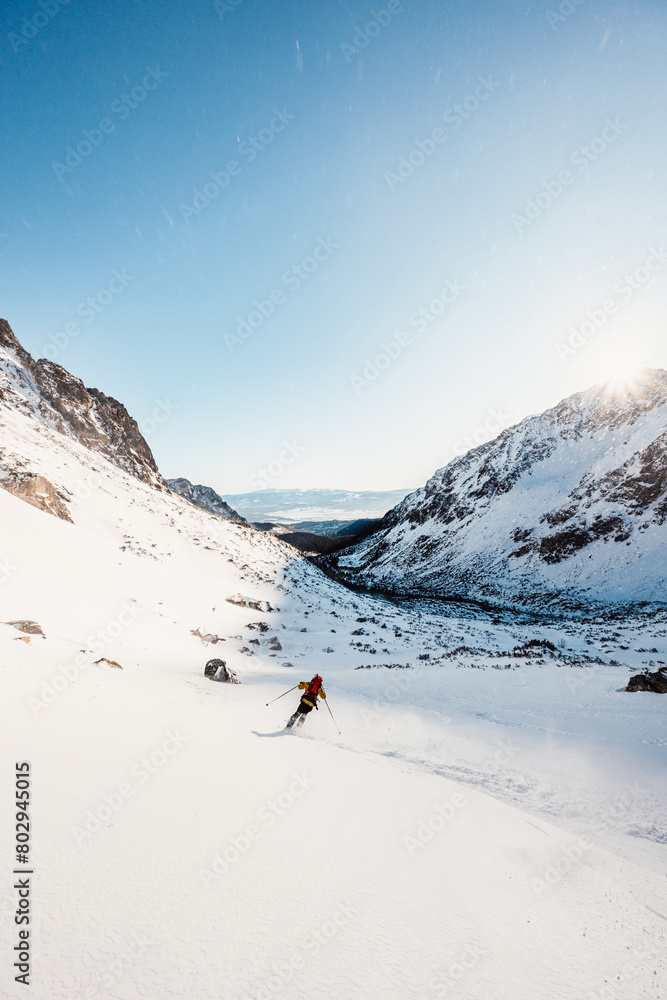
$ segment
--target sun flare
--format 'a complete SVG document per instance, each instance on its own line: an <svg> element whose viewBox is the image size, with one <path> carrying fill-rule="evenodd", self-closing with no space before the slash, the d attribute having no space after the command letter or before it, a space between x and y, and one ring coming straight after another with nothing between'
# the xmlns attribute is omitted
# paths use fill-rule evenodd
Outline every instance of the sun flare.
<svg viewBox="0 0 667 1000"><path fill-rule="evenodd" d="M616 354L607 359L601 367L602 381L609 392L615 394L626 394L638 388L644 380L644 368L638 363L637 358L627 354Z"/></svg>

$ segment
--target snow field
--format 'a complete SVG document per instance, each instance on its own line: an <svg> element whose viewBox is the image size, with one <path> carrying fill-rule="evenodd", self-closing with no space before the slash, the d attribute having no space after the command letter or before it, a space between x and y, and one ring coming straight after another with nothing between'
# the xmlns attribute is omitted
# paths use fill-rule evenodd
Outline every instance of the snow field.
<svg viewBox="0 0 667 1000"><path fill-rule="evenodd" d="M631 954L635 958L666 899L650 872L566 831L458 782L414 769L405 761L356 752L319 740L328 719L318 716L303 737L275 732L276 706L263 706L276 685L260 683L234 688L155 669L141 672L94 668L84 682L37 719L24 718L12 741L32 763L36 866L38 873L36 951L48 951L48 962L38 961L34 992L37 997L106 996L99 972L134 941L150 942L117 977L108 995L124 998L152 996L157 981L164 996L185 997L333 997L418 997L450 994L459 997L586 997ZM625 996L653 996L644 965L638 965Z"/></svg>
<svg viewBox="0 0 667 1000"><path fill-rule="evenodd" d="M277 539L213 519L179 499L157 493L26 417L5 412L15 460L35 465L58 487L80 497L71 507L74 525L59 521L0 490L0 562L12 567L0 588L0 621L36 619L47 634L24 643L16 629L0 624L0 675L3 687L2 760L32 762L34 997L39 1000L256 998L426 1000L580 1000L610 996L660 999L665 947L664 703L659 696L622 694L630 669L666 653L662 621L528 624L449 612L432 604L399 606L342 590ZM266 708L266 701L319 671L342 733L338 735L325 708L311 713L299 735L280 731L297 703L296 691ZM562 640L575 653L598 652L604 664L570 667L537 653L530 661L491 655L534 637ZM12 800L0 796L0 926L12 942ZM242 680L241 686L213 684L202 676L205 661L213 656L225 658ZM240 592L278 608L270 614L231 605L226 598ZM22 996L4 964L0 968L4 996ZM413 670L355 668L385 662L413 663ZM222 638L213 646L190 634L199 627ZM101 655L120 662L122 670L94 663ZM275 635L284 648L274 655L266 641ZM440 657L464 645L475 651Z"/></svg>

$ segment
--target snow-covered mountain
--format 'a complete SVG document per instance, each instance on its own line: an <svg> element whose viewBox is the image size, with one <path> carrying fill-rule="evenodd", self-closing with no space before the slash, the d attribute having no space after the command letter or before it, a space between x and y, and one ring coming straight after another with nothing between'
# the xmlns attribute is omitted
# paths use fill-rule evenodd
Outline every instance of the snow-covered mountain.
<svg viewBox="0 0 667 1000"><path fill-rule="evenodd" d="M250 522L265 522L269 521L285 523L340 520L348 522L353 520L379 518L401 501L408 493L408 489L383 491L352 491L333 489L275 489L271 488L242 494L225 494L221 497Z"/></svg>
<svg viewBox="0 0 667 1000"><path fill-rule="evenodd" d="M130 469L56 421L53 409L37 391L31 367L11 343L3 356L3 395L0 401L0 478L17 477L0 492L0 752L3 762L29 761L35 794L29 810L39 837L39 948L30 985L36 999L170 996L199 998L288 996L294 1000L399 1000L446 995L525 1000L597 996L612 973L623 997L657 997L666 947L657 912L665 912L664 711L659 695L623 692L629 674L667 659L667 615L602 624L536 621L425 601L399 603L347 591L271 533L213 515ZM324 676L329 708L311 713L302 733L280 731L298 702L293 686L317 672ZM0 926L16 937L17 886L11 877L0 890ZM238 675L241 685L214 684L204 676L204 664L220 656ZM304 860L318 851L317 892L303 895ZM18 996L10 962L0 969L0 995ZM5 807L5 828L17 820Z"/></svg>
<svg viewBox="0 0 667 1000"><path fill-rule="evenodd" d="M120 402L93 388L86 388L81 380L73 376L57 363L44 359L35 361L19 342L6 320L0 318L0 402L38 419L46 425L75 440L84 446L105 456L110 462L131 475L160 489L167 489L150 450L135 421ZM11 475L17 470L4 470Z"/></svg>
<svg viewBox="0 0 667 1000"><path fill-rule="evenodd" d="M296 602L306 607L314 600L358 606L351 593L329 580L290 545L273 534L255 530L223 503L199 504L167 487L137 426L122 404L84 386L82 382L57 365L32 359L3 320L0 330L0 597L5 610L0 619L39 617L51 631L84 630L78 622L95 622L142 593L141 605L161 618L169 602L176 634L192 644L190 630L201 625L208 633L221 635L239 629L229 626L244 605L276 608ZM251 645L231 655L234 666L255 652ZM158 592L171 595L157 601Z"/></svg>
<svg viewBox="0 0 667 1000"><path fill-rule="evenodd" d="M667 371L646 369L622 389L603 384L572 396L542 414L528 418L437 471L429 481L387 514L380 529L358 545L321 559L320 563L349 583L390 592L484 599L506 604L604 602L667 601Z"/></svg>
<svg viewBox="0 0 667 1000"><path fill-rule="evenodd" d="M200 485L193 485L187 478L167 479L167 483L171 490L195 505L219 517L238 522L245 522L245 518L242 517L225 502L213 488Z"/></svg>

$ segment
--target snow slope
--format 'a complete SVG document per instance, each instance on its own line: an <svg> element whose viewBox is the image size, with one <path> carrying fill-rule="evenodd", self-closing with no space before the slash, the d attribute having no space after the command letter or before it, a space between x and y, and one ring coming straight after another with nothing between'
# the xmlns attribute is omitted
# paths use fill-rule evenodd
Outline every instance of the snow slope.
<svg viewBox="0 0 667 1000"><path fill-rule="evenodd" d="M658 695L622 693L631 671L667 657L666 615L570 622L479 611L432 601L396 603L344 590L278 538L206 513L179 497L154 488L28 414L0 404L1 465L46 477L65 500L74 523L58 519L0 489L0 621L37 620L47 637L26 636L0 623L1 746L7 793L0 798L0 923L10 951L15 939L10 781L14 760L31 761L34 866L32 995L36 1000L172 998L191 1000L285 997L291 1000L416 1000L446 996L474 1000L569 1000L609 996L658 1000L664 993L667 818L664 797L664 703ZM297 702L293 693L267 707L266 703L316 670L322 673L340 734L324 706L297 735L280 731ZM211 656L222 657L240 674L241 686L215 685L201 675ZM22 997L6 957L0 968L1 995ZM242 607L239 594L266 608ZM550 641L555 648L525 645L531 640Z"/></svg>
<svg viewBox="0 0 667 1000"><path fill-rule="evenodd" d="M667 372L645 369L634 386L619 389L603 385L571 397L541 415L528 418L436 472L426 486L412 494L386 515L382 528L353 548L320 559L322 564L350 583L391 592L486 599L499 603L544 606L552 601L571 608L579 604L667 601Z"/></svg>
<svg viewBox="0 0 667 1000"><path fill-rule="evenodd" d="M484 793L475 786L342 741L321 712L301 737L274 732L286 713L263 703L281 687L262 678L233 689L206 682L168 653L158 656L153 632L149 662L123 672L96 668L36 720L19 709L10 745L32 763L37 883L35 901L35 969L32 996L52 1000L77 997L262 998L275 995L304 1000L359 998L402 1000L443 996L521 1000L602 997L609 982L623 998L663 997L665 888L664 853L629 859L605 844ZM13 665L3 662L15 691L25 694L26 675L50 676L38 652L30 664L17 644ZM338 695L334 703L345 729L354 709ZM7 981L4 996L23 995ZM4 820L3 844L9 843L9 824Z"/></svg>

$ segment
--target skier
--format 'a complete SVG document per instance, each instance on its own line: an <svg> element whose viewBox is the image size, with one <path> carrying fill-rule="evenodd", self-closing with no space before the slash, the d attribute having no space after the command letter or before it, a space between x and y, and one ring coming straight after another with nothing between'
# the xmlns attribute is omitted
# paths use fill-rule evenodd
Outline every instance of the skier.
<svg viewBox="0 0 667 1000"><path fill-rule="evenodd" d="M300 682L298 688L305 691L297 709L291 717L286 725L286 729L291 729L295 723L302 725L306 715L314 708L317 708L317 702L318 696L326 700L326 695L322 686L322 677L318 674L312 678L310 682Z"/></svg>

